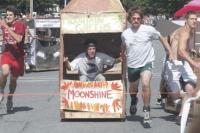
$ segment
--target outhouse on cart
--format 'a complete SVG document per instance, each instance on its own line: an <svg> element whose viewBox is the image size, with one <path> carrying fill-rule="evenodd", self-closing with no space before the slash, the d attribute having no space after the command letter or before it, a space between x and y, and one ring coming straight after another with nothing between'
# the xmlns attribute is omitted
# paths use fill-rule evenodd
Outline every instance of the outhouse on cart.
<svg viewBox="0 0 200 133"><path fill-rule="evenodd" d="M124 96L126 88L125 85L125 68L124 62L115 64L113 68L105 72L104 75L106 77L106 81L101 81L85 82L79 81L78 72L68 71L64 68L63 61L63 57L68 57L71 62L80 53L85 51L83 44L86 39L90 38L94 38L98 42L97 47L97 51L105 53L113 57L117 58L120 56L121 42L121 32L125 29L126 25L126 13L121 4L119 0L74 0L69 2L65 8L61 12L61 30L60 63L60 78L59 82L60 102L60 111L61 119L77 119L98 118L102 118L104 119L109 118L125 119L125 96Z"/></svg>

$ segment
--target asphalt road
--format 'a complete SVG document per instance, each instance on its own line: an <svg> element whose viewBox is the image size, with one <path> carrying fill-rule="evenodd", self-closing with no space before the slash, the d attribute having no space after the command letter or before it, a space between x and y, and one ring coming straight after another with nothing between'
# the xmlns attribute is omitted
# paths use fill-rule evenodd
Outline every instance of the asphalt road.
<svg viewBox="0 0 200 133"><path fill-rule="evenodd" d="M29 73L19 79L17 90L14 99L14 113L10 114L6 114L1 108L0 119L0 133L67 133L65 132L72 133L132 133L178 133L180 127L175 124L175 115L165 112L162 107L158 106L155 102L158 94L158 89L162 64L162 60L164 55L164 50L158 41L154 42L156 56L155 67L153 71L153 77L151 86L152 90L151 109L152 123L152 127L147 129L144 128L141 123L143 118L142 106L141 96L138 104L138 111L136 116L129 116L129 107L130 99L128 95L127 100L127 116L125 121L117 121L107 120L101 121L97 120L87 121L79 120L81 121L69 121L61 122L60 120L58 86L59 79L58 78L58 71L36 72ZM6 91L9 89L6 87Z"/></svg>

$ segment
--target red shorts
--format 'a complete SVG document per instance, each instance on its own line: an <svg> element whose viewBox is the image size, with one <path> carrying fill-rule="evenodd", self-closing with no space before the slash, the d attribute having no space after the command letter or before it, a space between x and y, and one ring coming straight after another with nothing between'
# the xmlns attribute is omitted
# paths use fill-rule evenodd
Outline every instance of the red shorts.
<svg viewBox="0 0 200 133"><path fill-rule="evenodd" d="M1 58L1 66L5 64L8 64L9 65L11 70L11 74L16 77L21 76L25 75L24 74L24 56L21 56L17 58L13 57L13 55L9 52L3 52Z"/></svg>

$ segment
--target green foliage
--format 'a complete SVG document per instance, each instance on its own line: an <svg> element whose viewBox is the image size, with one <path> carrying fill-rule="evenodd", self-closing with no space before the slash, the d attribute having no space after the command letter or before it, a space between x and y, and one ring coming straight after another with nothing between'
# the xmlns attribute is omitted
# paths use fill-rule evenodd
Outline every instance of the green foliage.
<svg viewBox="0 0 200 133"><path fill-rule="evenodd" d="M121 1L125 8L129 8L131 6L138 6L142 7L145 13L147 14L151 14L156 15L160 14L173 15L175 12L176 11L182 7L191 0L121 0Z"/></svg>
<svg viewBox="0 0 200 133"><path fill-rule="evenodd" d="M33 0L33 11L38 12L40 14L44 14L49 13L49 9L53 7L53 4L58 4L59 6L60 0ZM15 5L19 8L22 13L27 13L29 12L30 4L30 0L2 0L1 2L0 0L0 5L4 7L6 7L8 5Z"/></svg>
<svg viewBox="0 0 200 133"><path fill-rule="evenodd" d="M175 11L176 11L182 7L188 2L192 0L121 0L122 3L126 9L127 9L132 6L138 6L142 7L145 13L150 14L156 15L160 14L173 15ZM39 13L40 14L44 14L49 13L49 11L48 9L53 7L53 4L58 4L59 6L61 2L63 5L64 0L33 0L34 3L33 10ZM31 0L1 0L0 3L1 7L5 7L8 5L17 5L18 8L24 13L28 13L29 11L30 4L29 1Z"/></svg>

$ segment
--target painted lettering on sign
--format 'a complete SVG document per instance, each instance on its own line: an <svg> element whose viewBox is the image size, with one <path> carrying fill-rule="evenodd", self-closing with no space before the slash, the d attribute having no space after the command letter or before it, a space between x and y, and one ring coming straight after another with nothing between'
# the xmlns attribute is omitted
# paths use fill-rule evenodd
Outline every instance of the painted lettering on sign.
<svg viewBox="0 0 200 133"><path fill-rule="evenodd" d="M122 32L125 26L125 15L120 13L115 13L111 14L111 13L109 14L97 14L93 15L89 14L62 14L61 18L61 29L62 33L89 33L106 32Z"/></svg>
<svg viewBox="0 0 200 133"><path fill-rule="evenodd" d="M79 110L82 111L102 112L107 113L105 112L114 113L122 113L123 90L121 81L106 81L86 82L67 80L61 82L60 90L61 96L61 109Z"/></svg>

